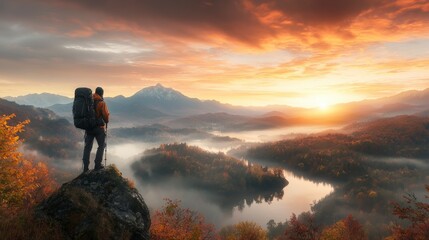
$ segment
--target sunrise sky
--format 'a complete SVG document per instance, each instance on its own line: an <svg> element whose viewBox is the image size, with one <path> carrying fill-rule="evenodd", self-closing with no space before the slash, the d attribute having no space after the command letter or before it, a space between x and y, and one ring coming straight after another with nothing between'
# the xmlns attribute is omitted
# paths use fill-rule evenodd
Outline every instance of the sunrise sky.
<svg viewBox="0 0 429 240"><path fill-rule="evenodd" d="M46 92L72 96L75 88L81 86L103 86L107 96L123 95L128 96L145 87L159 83L177 90L191 97L217 100L238 105L257 105L280 104L309 107L387 96L411 89L424 89L429 87L429 0L120 0L0 0L0 97Z"/></svg>

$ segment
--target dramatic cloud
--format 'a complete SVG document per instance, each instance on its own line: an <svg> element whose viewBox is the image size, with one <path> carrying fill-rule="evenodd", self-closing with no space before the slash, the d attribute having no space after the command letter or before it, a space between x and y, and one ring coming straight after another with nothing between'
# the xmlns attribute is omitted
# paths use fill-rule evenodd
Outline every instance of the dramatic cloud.
<svg viewBox="0 0 429 240"><path fill-rule="evenodd" d="M160 0L154 1L150 0L134 1L136 0L113 1L96 0L92 1L79 1L68 1L85 10L90 10L97 13L103 14L113 21L119 21L126 25L137 33L147 36L151 34L159 34L159 36L176 37L184 39L192 39L204 41L208 41L214 37L226 37L246 44L255 45L259 44L262 39L269 36L273 36L273 31L262 24L254 14L245 9L242 1L220 0L213 1L207 0L192 0L178 1Z"/></svg>
<svg viewBox="0 0 429 240"><path fill-rule="evenodd" d="M272 2L273 9L277 9L282 12L285 16L290 18L294 22L300 24L317 26L320 25L328 25L343 26L347 25L363 12L368 10L378 5L382 1L378 0L292 0L286 1L278 0Z"/></svg>
<svg viewBox="0 0 429 240"><path fill-rule="evenodd" d="M98 0L90 1L79 0L67 2L74 4L83 11L88 10L105 16L114 22L120 21L134 31L149 37L152 33L159 37L168 37L222 44L227 40L256 47L263 47L267 45L273 47L298 47L325 48L344 43L362 43L384 41L390 36L394 38L411 34L419 34L424 35L428 28L429 3L425 1L383 0L249 0L188 0L177 1L161 0L156 1L148 0L135 1L133 0L115 1ZM82 28L82 33L91 32Z"/></svg>
<svg viewBox="0 0 429 240"><path fill-rule="evenodd" d="M160 82L195 97L216 99L235 104L252 104L259 105L275 103L302 105L312 105L312 95L334 96L329 102L336 102L383 96L411 88L420 89L429 87L427 65L429 53L429 1L425 0L176 0L125 0L121 1L99 0L2 0L0 7L0 96L24 94L32 92L53 92L70 96L74 87L84 85L103 85L111 95L130 95L143 87Z"/></svg>

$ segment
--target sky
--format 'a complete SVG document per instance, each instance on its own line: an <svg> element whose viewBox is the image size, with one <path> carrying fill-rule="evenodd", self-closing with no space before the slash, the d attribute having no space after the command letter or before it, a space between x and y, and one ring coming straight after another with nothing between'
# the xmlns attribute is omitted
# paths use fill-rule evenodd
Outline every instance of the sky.
<svg viewBox="0 0 429 240"><path fill-rule="evenodd" d="M203 99L212 99L236 105L285 105L309 107L388 96L407 90L421 90L429 87L429 0L120 0L0 0L0 97L47 92L72 97L76 87L86 86L92 88L103 86L106 96L124 95L129 96L141 89L158 83L175 89L188 96Z"/></svg>

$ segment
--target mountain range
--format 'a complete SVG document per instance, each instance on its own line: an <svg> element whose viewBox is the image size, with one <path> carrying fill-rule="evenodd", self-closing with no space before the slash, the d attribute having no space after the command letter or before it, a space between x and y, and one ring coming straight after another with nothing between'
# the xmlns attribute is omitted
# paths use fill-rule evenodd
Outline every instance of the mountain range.
<svg viewBox="0 0 429 240"><path fill-rule="evenodd" d="M226 104L213 100L203 100L188 97L176 90L157 84L157 85L145 88L128 97L120 96L104 98L111 112L112 126L117 127L142 126L148 124L161 123L171 127L199 128L219 130L245 130L271 128L303 124L340 124L406 114L425 116L429 116L429 89L406 91L390 97L338 104L331 106L325 111L315 108L299 108L287 106L276 105L261 107L245 107ZM15 100L24 103L31 103L36 106L52 104L47 108L72 121L72 99L52 94L31 94L15 98Z"/></svg>
<svg viewBox="0 0 429 240"><path fill-rule="evenodd" d="M73 99L71 98L55 94L48 93L44 93L38 94L34 93L36 94L30 94L22 96L15 97L7 96L3 98L9 101L15 102L21 105L32 105L36 107L41 107L45 108L51 106L55 104L67 104L73 102Z"/></svg>
<svg viewBox="0 0 429 240"><path fill-rule="evenodd" d="M190 98L171 88L165 87L158 83L157 85L145 88L139 91L130 97L118 96L111 98L106 96L105 100L111 113L113 125L117 127L132 126L139 126L147 124L152 124L175 119L175 118L214 112L225 112L231 114L253 115L257 111L243 107L233 106L228 104L224 104L214 100L200 100L196 98ZM72 121L72 103L66 104L55 104L47 108Z"/></svg>

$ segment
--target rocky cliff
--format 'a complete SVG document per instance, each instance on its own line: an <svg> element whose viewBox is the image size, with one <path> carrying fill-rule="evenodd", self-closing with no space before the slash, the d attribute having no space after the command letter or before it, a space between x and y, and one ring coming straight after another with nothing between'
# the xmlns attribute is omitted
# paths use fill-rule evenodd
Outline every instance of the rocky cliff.
<svg viewBox="0 0 429 240"><path fill-rule="evenodd" d="M120 172L113 165L99 171L91 171L82 174L70 182L63 184L59 190L39 205L36 210L38 217L47 218L59 223L66 238L71 239L149 239L149 228L151 223L149 211L142 197L129 181L122 177Z"/></svg>

